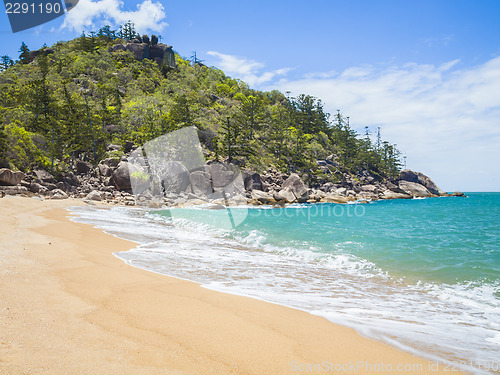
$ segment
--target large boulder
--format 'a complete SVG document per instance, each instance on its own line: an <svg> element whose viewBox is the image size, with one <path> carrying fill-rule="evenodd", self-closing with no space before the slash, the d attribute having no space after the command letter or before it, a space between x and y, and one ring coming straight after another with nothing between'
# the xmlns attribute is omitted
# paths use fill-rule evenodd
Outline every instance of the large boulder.
<svg viewBox="0 0 500 375"><path fill-rule="evenodd" d="M431 194L441 196L443 196L447 194L439 188L429 177L420 172L416 172L411 170L404 170L400 172L399 180L408 182L417 183L424 186Z"/></svg>
<svg viewBox="0 0 500 375"><path fill-rule="evenodd" d="M418 183L406 181L402 180L403 181L399 181L399 188L407 194L414 197L429 197L432 195L431 194L426 187Z"/></svg>
<svg viewBox="0 0 500 375"><path fill-rule="evenodd" d="M215 163L210 165L210 172L212 177L212 181L214 188L223 187L228 185L232 183L240 173L238 168L234 165L229 163Z"/></svg>
<svg viewBox="0 0 500 375"><path fill-rule="evenodd" d="M255 172L248 171L246 171L242 173L244 182L245 189L248 191L257 190L264 190L260 174L259 174Z"/></svg>
<svg viewBox="0 0 500 375"><path fill-rule="evenodd" d="M92 169L92 165L89 163L84 161L78 160L75 166L77 174L79 174L80 175L89 173Z"/></svg>
<svg viewBox="0 0 500 375"><path fill-rule="evenodd" d="M85 199L93 201L101 201L103 200L103 196L102 195L99 191L94 190L87 194L87 195L85 198Z"/></svg>
<svg viewBox="0 0 500 375"><path fill-rule="evenodd" d="M418 173L418 179L419 183L427 188L433 195L443 196L447 194L439 188L430 178L425 175L421 174L423 173Z"/></svg>
<svg viewBox="0 0 500 375"><path fill-rule="evenodd" d="M188 170L182 163L175 161L166 161L161 177L162 183L166 193L179 194L182 192L186 192L187 189L190 184L190 175Z"/></svg>
<svg viewBox="0 0 500 375"><path fill-rule="evenodd" d="M344 204L348 202L349 200L346 196L335 193L326 193L325 196L320 199L320 202L325 203L333 203Z"/></svg>
<svg viewBox="0 0 500 375"><path fill-rule="evenodd" d="M367 192L375 194L379 193L378 192L378 188L374 185L369 184L365 185L362 185L360 188L361 192Z"/></svg>
<svg viewBox="0 0 500 375"><path fill-rule="evenodd" d="M28 189L26 187L22 186L0 186L0 194L7 195L11 195L26 194L28 193Z"/></svg>
<svg viewBox="0 0 500 375"><path fill-rule="evenodd" d="M407 169L406 170L402 170L400 173L399 179L405 181L416 183L419 183L418 178L418 173L411 170Z"/></svg>
<svg viewBox="0 0 500 375"><path fill-rule="evenodd" d="M408 199L412 198L411 195L404 193L396 192L388 189L384 191L383 191L381 195L378 197L381 199Z"/></svg>
<svg viewBox="0 0 500 375"><path fill-rule="evenodd" d="M284 189L283 189L273 195L274 198L277 202L292 203L296 202L296 198L294 194L289 187Z"/></svg>
<svg viewBox="0 0 500 375"><path fill-rule="evenodd" d="M117 190L131 190L130 170L131 166L129 162L120 162L117 168L113 171L112 178L114 185Z"/></svg>
<svg viewBox="0 0 500 375"><path fill-rule="evenodd" d="M304 182L303 182L297 174L293 173L284 181L284 182L282 186L283 189L289 188L292 193L293 191L293 193L299 202L305 198L308 192L308 189Z"/></svg>
<svg viewBox="0 0 500 375"><path fill-rule="evenodd" d="M60 189L53 189L55 190L51 191L51 195L50 198L53 199L66 199L69 197L65 192Z"/></svg>
<svg viewBox="0 0 500 375"><path fill-rule="evenodd" d="M131 52L133 56L136 60L142 60L146 58L155 61L161 66L162 64L167 67L173 68L177 67L175 58L175 54L173 51L172 46L168 46L164 44L158 44L156 39L156 43L149 44L144 42L143 38L139 38L125 44L118 44L110 47L110 52L125 51ZM149 42L149 38L147 38L147 42Z"/></svg>
<svg viewBox="0 0 500 375"><path fill-rule="evenodd" d="M54 177L48 172L44 170L35 170L34 172L37 178L43 182L48 183L55 183L56 181Z"/></svg>
<svg viewBox="0 0 500 375"><path fill-rule="evenodd" d="M28 188L31 192L41 194L45 194L48 190L47 188L40 184L33 182L32 182Z"/></svg>
<svg viewBox="0 0 500 375"><path fill-rule="evenodd" d="M210 173L202 171L195 171L190 174L189 178L191 185L191 187L193 194L201 196L208 196L213 193L212 186L211 177Z"/></svg>
<svg viewBox="0 0 500 375"><path fill-rule="evenodd" d="M273 196L268 193L258 190L253 190L251 194L251 198L261 203L262 204L271 204L276 203L275 198L274 200Z"/></svg>
<svg viewBox="0 0 500 375"><path fill-rule="evenodd" d="M71 186L78 186L80 185L80 181L78 179L74 174L75 173L71 172L71 171L63 175L62 180L65 183Z"/></svg>
<svg viewBox="0 0 500 375"><path fill-rule="evenodd" d="M2 168L1 170L0 168L0 185L5 186L13 186L17 185L24 179L25 175L24 173L20 172L15 172L11 170L6 168Z"/></svg>

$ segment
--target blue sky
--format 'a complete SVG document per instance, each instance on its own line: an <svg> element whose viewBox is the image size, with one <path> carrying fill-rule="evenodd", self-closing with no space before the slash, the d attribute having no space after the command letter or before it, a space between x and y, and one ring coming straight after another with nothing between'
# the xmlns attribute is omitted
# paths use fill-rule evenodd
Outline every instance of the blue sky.
<svg viewBox="0 0 500 375"><path fill-rule="evenodd" d="M353 1L321 0L299 1L292 0L214 1L169 1L145 0L120 2L116 0L80 0L79 4L65 16L33 29L12 35L6 14L0 14L1 53L16 57L22 40L32 49L77 37L84 30L96 30L104 24L119 25L131 19L140 33L156 33L183 56L190 56L194 50L206 64L219 67L229 75L246 80L256 89L290 91L294 94L307 93L322 99L327 110L333 114L338 109L350 117L352 126L360 130L368 125L374 132L379 125L384 138L397 145L406 156L408 167L430 175L443 190L486 191L500 191L500 0L463 1L459 0Z"/></svg>

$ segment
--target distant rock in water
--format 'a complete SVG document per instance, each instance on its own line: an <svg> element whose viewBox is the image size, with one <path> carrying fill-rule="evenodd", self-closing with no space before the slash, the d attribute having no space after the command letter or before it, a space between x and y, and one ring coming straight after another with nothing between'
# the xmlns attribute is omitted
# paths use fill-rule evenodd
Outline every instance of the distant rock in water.
<svg viewBox="0 0 500 375"><path fill-rule="evenodd" d="M154 34L151 38L151 42L147 35L143 35L142 38L137 37L137 38L124 44L117 44L111 47L110 48L110 52L125 51L131 52L136 60L150 59L156 61L159 66L163 66L174 69L177 67L175 58L175 54L172 49L172 46L168 46L164 44L158 44L158 38Z"/></svg>

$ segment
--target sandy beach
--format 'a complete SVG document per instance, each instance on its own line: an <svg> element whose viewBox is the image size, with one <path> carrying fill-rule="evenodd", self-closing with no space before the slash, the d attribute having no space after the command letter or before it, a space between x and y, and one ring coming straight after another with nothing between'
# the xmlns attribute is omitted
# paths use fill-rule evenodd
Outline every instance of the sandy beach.
<svg viewBox="0 0 500 375"><path fill-rule="evenodd" d="M197 284L130 267L111 253L135 247L134 243L118 239L90 226L69 221L66 207L85 204L76 200L41 200L17 197L4 197L0 202L0 374L260 374L329 373L355 374L386 372L404 374L442 374L454 370L437 365L379 342L362 337L352 329L330 323L325 319L297 310L252 299L207 290Z"/></svg>

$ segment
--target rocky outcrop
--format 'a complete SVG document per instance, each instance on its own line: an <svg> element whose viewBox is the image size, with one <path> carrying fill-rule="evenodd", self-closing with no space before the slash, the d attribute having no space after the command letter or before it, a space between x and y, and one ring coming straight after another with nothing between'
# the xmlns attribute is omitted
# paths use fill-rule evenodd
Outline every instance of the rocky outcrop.
<svg viewBox="0 0 500 375"><path fill-rule="evenodd" d="M46 171L40 169L24 174L5 169L0 169L0 183L8 186L0 186L0 194L34 195L54 199L64 199L71 196L83 199L89 204L102 202L133 206L138 205L159 208L165 205L169 206L216 205L229 206L250 204L263 205L282 205L294 203L330 203L341 204L351 202L366 202L382 199L408 199L414 197L430 197L447 194L441 191L431 179L421 173L408 170L402 171L398 179L390 181L362 171L355 175L343 174L340 181L307 186L299 175L295 173L289 175L276 171L270 171L263 173L247 170L242 171L233 163L211 162L207 165L199 166L190 171L181 162L171 161L161 166L161 171L155 171L155 176L150 176L148 163L136 145L131 142L123 146L125 153L121 158L108 158L100 161L95 168L86 162L76 160L74 170L55 177ZM330 160L318 161L319 166L333 168L335 162L333 156ZM464 193L456 192L452 196L464 196ZM123 147L115 145L111 149Z"/></svg>
<svg viewBox="0 0 500 375"><path fill-rule="evenodd" d="M131 41L124 44L117 44L111 47L110 48L110 52L125 51L131 52L135 59L138 60L148 59L153 60L158 63L159 66L163 66L174 69L177 68L175 57L175 54L172 49L172 46L168 46L164 44L157 44L157 38L151 40L151 43L148 36L143 36L140 41L138 40L135 42ZM154 40L156 43L152 43Z"/></svg>
<svg viewBox="0 0 500 375"><path fill-rule="evenodd" d="M2 168L1 170L0 168L0 186L15 186L21 183L25 176L25 174L21 172L15 172L11 170L6 168Z"/></svg>
<svg viewBox="0 0 500 375"><path fill-rule="evenodd" d="M422 173L409 170L404 170L400 172L399 181L405 181L419 184L425 187L432 195L440 196L444 196L447 194L439 188L430 178Z"/></svg>

